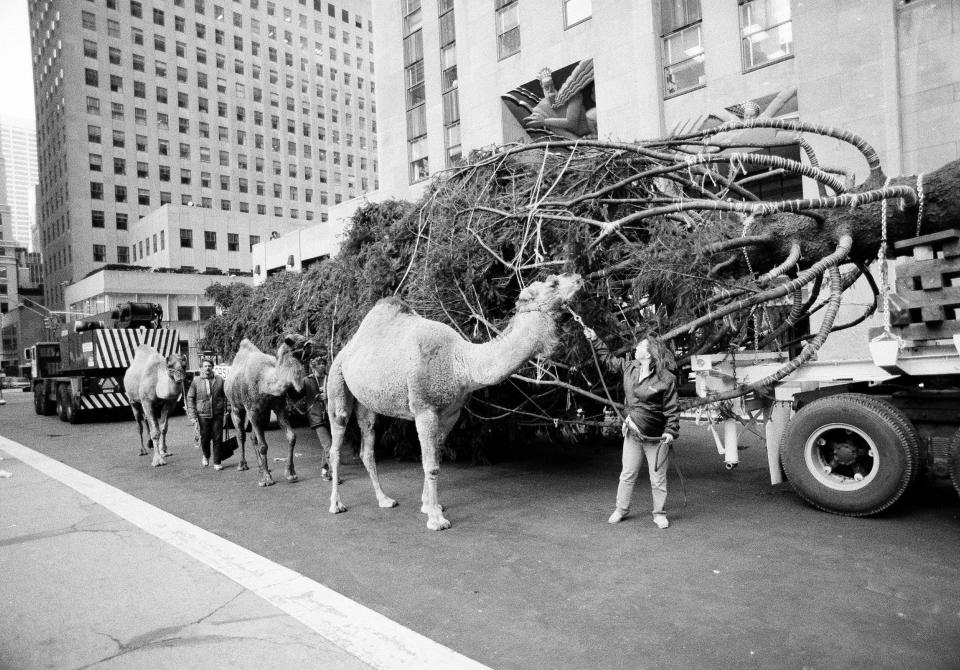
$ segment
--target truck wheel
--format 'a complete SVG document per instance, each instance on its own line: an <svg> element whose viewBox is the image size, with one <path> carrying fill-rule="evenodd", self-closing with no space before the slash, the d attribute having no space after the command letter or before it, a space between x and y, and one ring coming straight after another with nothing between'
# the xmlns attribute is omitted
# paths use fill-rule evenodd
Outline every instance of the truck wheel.
<svg viewBox="0 0 960 670"><path fill-rule="evenodd" d="M44 415L44 400L42 384L35 384L33 389L34 401L34 407L36 415Z"/></svg>
<svg viewBox="0 0 960 670"><path fill-rule="evenodd" d="M58 394L58 414L62 421L74 424L78 423L78 413L75 408L73 402L73 398L71 389L69 385L65 384L60 386Z"/></svg>
<svg viewBox="0 0 960 670"><path fill-rule="evenodd" d="M959 496L960 494L960 428L954 433L949 446L950 452L950 478Z"/></svg>
<svg viewBox="0 0 960 670"><path fill-rule="evenodd" d="M880 512L896 502L914 480L919 467L919 439L909 419L898 409L886 401L861 394L838 394L813 401L798 411L788 424L780 445L781 464L788 479L798 495L812 505L825 511L850 516L866 516Z"/></svg>

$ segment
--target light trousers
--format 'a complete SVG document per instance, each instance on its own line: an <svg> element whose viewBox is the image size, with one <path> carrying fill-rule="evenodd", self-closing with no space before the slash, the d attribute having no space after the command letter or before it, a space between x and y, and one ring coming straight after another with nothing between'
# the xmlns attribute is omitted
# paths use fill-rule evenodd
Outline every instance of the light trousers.
<svg viewBox="0 0 960 670"><path fill-rule="evenodd" d="M624 440L622 458L622 470L617 491L616 504L618 508L629 510L634 486L637 480L643 459L646 457L653 500L653 514L663 514L667 491L667 470L670 446L662 443L659 439L652 440L640 438L631 432Z"/></svg>

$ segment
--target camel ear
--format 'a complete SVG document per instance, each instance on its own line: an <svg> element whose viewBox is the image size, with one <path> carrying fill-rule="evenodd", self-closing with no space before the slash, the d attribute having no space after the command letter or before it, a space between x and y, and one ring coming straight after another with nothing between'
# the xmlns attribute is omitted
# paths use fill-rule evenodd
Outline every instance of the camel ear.
<svg viewBox="0 0 960 670"><path fill-rule="evenodd" d="M295 335L286 335L283 340L284 344L291 348L295 348L297 343L297 339Z"/></svg>

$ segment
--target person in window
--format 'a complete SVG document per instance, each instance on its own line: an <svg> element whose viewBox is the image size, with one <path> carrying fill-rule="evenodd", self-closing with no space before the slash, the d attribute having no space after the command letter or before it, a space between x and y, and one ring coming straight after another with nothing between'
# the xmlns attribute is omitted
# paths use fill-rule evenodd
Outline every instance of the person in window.
<svg viewBox="0 0 960 670"><path fill-rule="evenodd" d="M670 525L664 509L667 493L667 470L670 444L679 434L679 405L673 355L664 343L651 333L644 337L636 345L633 358L614 356L591 328L584 328L584 334L596 351L601 361L611 370L622 372L625 397L625 419L622 426L623 442L622 466L616 500L616 508L608 519L608 523L618 523L629 515L633 489L638 476L642 460L646 458L653 500L653 521L662 530Z"/></svg>
<svg viewBox="0 0 960 670"><path fill-rule="evenodd" d="M198 427L202 454L202 467L207 467L212 457L214 469L218 471L222 470L220 449L222 440L223 419L226 408L226 399L224 391L224 380L213 372L213 361L206 358L202 360L200 373L193 380L185 400L186 412L191 422Z"/></svg>

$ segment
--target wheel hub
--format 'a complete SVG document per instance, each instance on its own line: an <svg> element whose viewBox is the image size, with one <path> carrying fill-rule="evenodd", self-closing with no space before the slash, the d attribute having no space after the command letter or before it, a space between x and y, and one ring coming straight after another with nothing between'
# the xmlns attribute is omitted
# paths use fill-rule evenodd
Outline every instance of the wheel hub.
<svg viewBox="0 0 960 670"><path fill-rule="evenodd" d="M875 449L871 438L865 433L847 424L831 424L821 427L807 442L806 458L811 471L817 479L829 487L840 490L858 488L875 475L876 470Z"/></svg>

